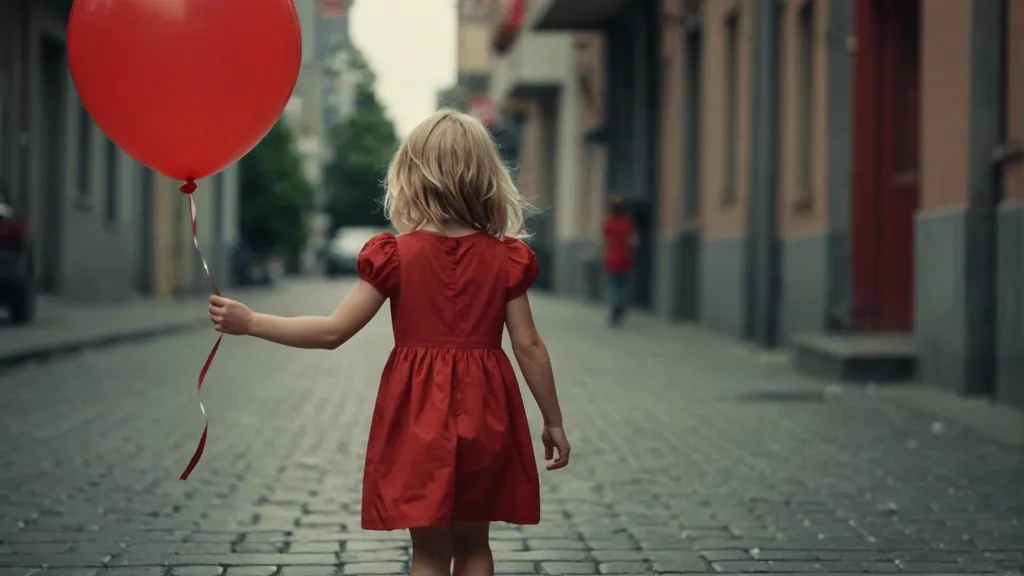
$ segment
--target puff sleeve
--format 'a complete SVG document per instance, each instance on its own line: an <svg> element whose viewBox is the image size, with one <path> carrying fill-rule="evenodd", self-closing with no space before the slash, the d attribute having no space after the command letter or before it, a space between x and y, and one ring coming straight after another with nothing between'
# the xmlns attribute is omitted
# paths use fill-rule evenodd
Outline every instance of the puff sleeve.
<svg viewBox="0 0 1024 576"><path fill-rule="evenodd" d="M526 293L536 280L539 272L538 260L534 251L521 240L507 237L504 241L506 250L508 276L506 296L508 302Z"/></svg>
<svg viewBox="0 0 1024 576"><path fill-rule="evenodd" d="M372 285L384 295L390 297L396 293L398 287L399 273L399 266L397 252L397 241L392 233L383 233L366 242L358 257L357 266L359 278Z"/></svg>

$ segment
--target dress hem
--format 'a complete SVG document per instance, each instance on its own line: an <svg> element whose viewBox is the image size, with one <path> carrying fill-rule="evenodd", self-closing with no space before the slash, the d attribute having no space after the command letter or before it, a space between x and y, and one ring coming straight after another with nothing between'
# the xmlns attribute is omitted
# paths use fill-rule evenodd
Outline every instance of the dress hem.
<svg viewBox="0 0 1024 576"><path fill-rule="evenodd" d="M437 519L425 521L404 521L392 523L381 523L362 521L360 529L368 531L383 531L406 530L414 528L449 528L455 523L461 522L484 523L502 523L523 526L539 525L541 519L520 520L498 517L479 517L477 518L458 518L453 520L443 519Z"/></svg>

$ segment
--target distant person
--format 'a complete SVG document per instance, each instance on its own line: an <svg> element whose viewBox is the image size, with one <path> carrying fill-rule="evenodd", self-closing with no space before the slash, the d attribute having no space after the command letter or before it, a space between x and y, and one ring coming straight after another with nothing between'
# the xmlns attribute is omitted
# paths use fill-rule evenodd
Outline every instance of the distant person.
<svg viewBox="0 0 1024 576"><path fill-rule="evenodd" d="M628 307L629 297L630 278L633 267L633 251L638 242L635 226L627 211L625 198L614 194L608 200L608 211L602 223L602 235L604 244L603 255L603 264L606 277L606 296L609 307L609 321L612 326L620 326Z"/></svg>
<svg viewBox="0 0 1024 576"><path fill-rule="evenodd" d="M503 331L507 326L516 360L544 419L542 439L549 471L569 464L570 447L565 434L548 351L537 330L526 293L539 274L536 254L517 237L524 230L523 201L485 128L470 116L443 109L417 127L397 152L388 170L385 209L399 236L384 232L366 243L358 258L359 281L332 315L287 318L255 313L241 303L211 296L210 315L216 329L225 334L248 335L296 348L335 349L349 340L372 319L389 298L396 344L384 369L370 431L363 482L362 527L368 530L410 529L413 546L412 575L448 575L454 558L455 574L491 575L494 569L489 543L489 523L538 524L540 519L539 480L525 409L513 369L501 346Z"/></svg>

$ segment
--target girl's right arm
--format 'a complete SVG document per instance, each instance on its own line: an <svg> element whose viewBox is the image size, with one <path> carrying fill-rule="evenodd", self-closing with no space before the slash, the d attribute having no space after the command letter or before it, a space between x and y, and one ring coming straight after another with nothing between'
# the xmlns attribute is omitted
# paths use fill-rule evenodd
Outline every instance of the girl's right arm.
<svg viewBox="0 0 1024 576"><path fill-rule="evenodd" d="M255 313L239 302L218 296L210 296L210 316L217 330L226 334L247 335L291 347L310 349L336 349L347 341L364 327L380 309L385 301L385 296L367 282L359 280L331 316L284 317Z"/></svg>
<svg viewBox="0 0 1024 576"><path fill-rule="evenodd" d="M547 452L546 457L551 460L551 448L558 449L558 458L548 467L551 469L560 468L567 464L569 455L569 446L562 428L562 416L554 380L553 371L548 351L536 328L528 298L525 294L510 301L506 306L506 325L508 329L514 355L529 388L541 412L545 428L544 441Z"/></svg>

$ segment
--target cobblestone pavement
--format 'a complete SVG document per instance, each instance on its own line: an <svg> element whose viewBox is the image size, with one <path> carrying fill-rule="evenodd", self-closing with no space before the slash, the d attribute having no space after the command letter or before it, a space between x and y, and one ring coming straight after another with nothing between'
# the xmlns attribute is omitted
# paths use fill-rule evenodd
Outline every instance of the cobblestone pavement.
<svg viewBox="0 0 1024 576"><path fill-rule="evenodd" d="M756 352L712 335L639 317L618 332L605 329L601 312L586 305L536 298L535 309L555 361L575 461L568 470L542 474L544 505L542 525L523 529L500 526L493 533L500 574L784 573L1014 573L1024 566L1024 454L953 422L941 422L875 395L851 391L823 394L824 386L794 378L782 365L762 363ZM215 335L199 330L119 348L109 348L0 374L0 576L173 575L281 576L403 573L409 559L405 533L365 533L358 528L360 470L375 388L390 342L386 313L349 344L334 353L290 350L251 340L228 338L210 374L205 399L212 424L207 454L189 481L176 480L202 429L193 379ZM343 293L344 284L310 284L267 311L285 313L329 312Z"/></svg>

